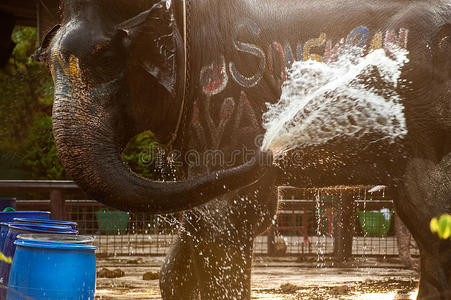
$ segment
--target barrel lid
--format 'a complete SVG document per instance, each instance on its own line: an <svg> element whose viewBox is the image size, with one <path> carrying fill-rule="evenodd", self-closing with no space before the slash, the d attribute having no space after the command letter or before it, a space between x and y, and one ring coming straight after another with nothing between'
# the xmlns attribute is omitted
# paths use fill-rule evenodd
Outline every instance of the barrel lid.
<svg viewBox="0 0 451 300"><path fill-rule="evenodd" d="M81 250L90 251L97 250L96 246L81 244L64 243L58 242L43 241L27 240L17 240L13 243L18 246L36 248L46 249L65 250Z"/></svg>
<svg viewBox="0 0 451 300"><path fill-rule="evenodd" d="M14 218L14 222L27 223L36 223L51 224L60 225L77 226L77 222L61 220L52 220L33 218Z"/></svg>
<svg viewBox="0 0 451 300"><path fill-rule="evenodd" d="M54 242L66 243L75 244L89 244L93 242L95 237L91 236L76 235L58 234L21 234L16 238L19 240L45 241Z"/></svg>
<svg viewBox="0 0 451 300"><path fill-rule="evenodd" d="M64 225L44 224L32 223L11 223L10 225L9 223L9 228L18 231L39 232L46 233L58 233L75 234L79 232L73 229L72 228L72 227Z"/></svg>

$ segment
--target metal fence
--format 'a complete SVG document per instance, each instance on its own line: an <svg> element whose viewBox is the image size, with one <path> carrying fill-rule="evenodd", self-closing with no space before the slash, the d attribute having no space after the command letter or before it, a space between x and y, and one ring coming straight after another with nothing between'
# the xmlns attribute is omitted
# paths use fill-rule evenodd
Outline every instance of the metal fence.
<svg viewBox="0 0 451 300"><path fill-rule="evenodd" d="M368 194L369 187L340 187L324 189L301 189L282 186L279 190L279 208L276 224L263 234L255 239L254 253L258 255L331 255L342 259L351 256L382 256L399 255L392 217L387 220L384 214L371 212L386 208L390 214L393 208L393 203L383 190ZM63 200L64 209L59 208L60 217L78 222L80 234L95 235L98 248L98 255L165 255L174 241L179 227L181 215L176 214L163 216L143 213L138 214L128 213L112 210L95 201L87 200ZM31 209L48 210L55 207L50 200L18 200L18 209ZM412 255L418 255L418 250L412 246Z"/></svg>
<svg viewBox="0 0 451 300"><path fill-rule="evenodd" d="M276 224L269 230L267 235L256 238L256 248L257 254L288 255L330 255L342 260L351 256L393 256L398 255L397 239L394 227L394 216L393 202L384 187L376 188L365 186L357 187L338 187L319 189L304 189L289 187L279 187L279 210ZM419 255L419 252L412 238L411 255ZM268 247L271 242L274 246Z"/></svg>
<svg viewBox="0 0 451 300"><path fill-rule="evenodd" d="M70 206L69 213L72 220L78 222L80 234L94 235L96 238L96 245L99 247L98 254L103 255L165 255L174 241L179 227L179 223L180 215L172 215L162 216L143 213L127 213L110 209L95 202L89 201L68 201Z"/></svg>

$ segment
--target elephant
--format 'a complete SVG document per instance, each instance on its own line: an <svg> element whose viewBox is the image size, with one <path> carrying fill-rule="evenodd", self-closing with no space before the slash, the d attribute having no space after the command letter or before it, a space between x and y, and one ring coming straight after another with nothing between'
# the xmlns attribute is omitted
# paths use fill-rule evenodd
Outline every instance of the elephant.
<svg viewBox="0 0 451 300"><path fill-rule="evenodd" d="M180 231L162 267L160 285L163 299L250 299L253 240L274 221L278 205L274 187L282 183L306 187L356 184L383 183L398 190L395 205L399 215L417 241L421 255L421 273L419 299L451 299L451 243L432 235L428 223L434 217L451 210L451 36L451 6L449 1L374 1L222 0L64 0L61 4L61 16L54 21L55 26L45 35L36 56L47 64L55 84L53 115L54 135L60 158L68 174L90 195L101 202L121 210L157 213L184 211ZM293 152L275 168L270 152L261 151L262 119L268 104L279 100L289 67L296 61L315 60L326 64L336 58L342 48L348 45L360 47L368 53L381 48L390 56L392 46L408 50L409 62L402 68L401 79L404 84L393 88L400 96L406 119L407 135L393 142L386 142L374 131L362 137L348 136L301 148L302 156L292 163ZM152 182L139 177L125 167L119 155L132 136L150 129L182 171L179 182Z"/></svg>

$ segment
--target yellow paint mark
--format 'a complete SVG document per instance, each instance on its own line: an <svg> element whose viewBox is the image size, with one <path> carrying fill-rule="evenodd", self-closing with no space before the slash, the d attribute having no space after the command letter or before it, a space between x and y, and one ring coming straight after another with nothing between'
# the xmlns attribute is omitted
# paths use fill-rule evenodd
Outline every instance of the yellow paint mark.
<svg viewBox="0 0 451 300"><path fill-rule="evenodd" d="M51 74L53 79L55 79L55 53L52 53L51 58Z"/></svg>
<svg viewBox="0 0 451 300"><path fill-rule="evenodd" d="M320 55L316 54L310 54L310 52L311 48L315 47L319 47L323 45L326 40L327 36L326 33L321 33L319 37L319 38L310 39L305 43L303 53L303 60L305 61L311 59L322 63L323 59Z"/></svg>
<svg viewBox="0 0 451 300"><path fill-rule="evenodd" d="M79 62L78 58L72 55L69 58L69 63L65 64L59 52L55 50L52 54L51 59L51 74L53 79L55 79L55 63L59 63L59 64L65 75L69 78L75 79L79 79L80 77L80 73Z"/></svg>
<svg viewBox="0 0 451 300"><path fill-rule="evenodd" d="M381 49L382 47L382 34L381 32L377 32L373 38L371 42L370 48L370 52L372 50Z"/></svg>
<svg viewBox="0 0 451 300"><path fill-rule="evenodd" d="M12 264L12 259L11 257L7 257L2 253L0 251L0 261L2 261L8 264Z"/></svg>
<svg viewBox="0 0 451 300"><path fill-rule="evenodd" d="M56 58L57 58L59 63L61 67L61 68L67 77L70 77L71 74L69 69L65 64L62 59L60 54L58 54L60 53L56 54Z"/></svg>
<svg viewBox="0 0 451 300"><path fill-rule="evenodd" d="M79 67L79 62L78 58L72 55L71 55L69 59L69 70L71 75L75 78L79 78L80 74Z"/></svg>

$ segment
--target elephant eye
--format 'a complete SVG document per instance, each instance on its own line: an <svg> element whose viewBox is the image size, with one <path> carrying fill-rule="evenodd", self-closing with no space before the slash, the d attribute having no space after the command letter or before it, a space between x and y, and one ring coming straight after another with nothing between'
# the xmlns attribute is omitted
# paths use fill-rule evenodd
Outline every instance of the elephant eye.
<svg viewBox="0 0 451 300"><path fill-rule="evenodd" d="M110 50L107 50L102 53L98 59L98 63L102 64L104 66L112 64L114 64L120 59L116 53Z"/></svg>
<svg viewBox="0 0 451 300"><path fill-rule="evenodd" d="M106 47L95 53L90 61L90 66L87 67L92 69L92 74L95 78L92 79L103 82L112 80L122 71L125 66L125 57L119 49L115 49L110 47Z"/></svg>

